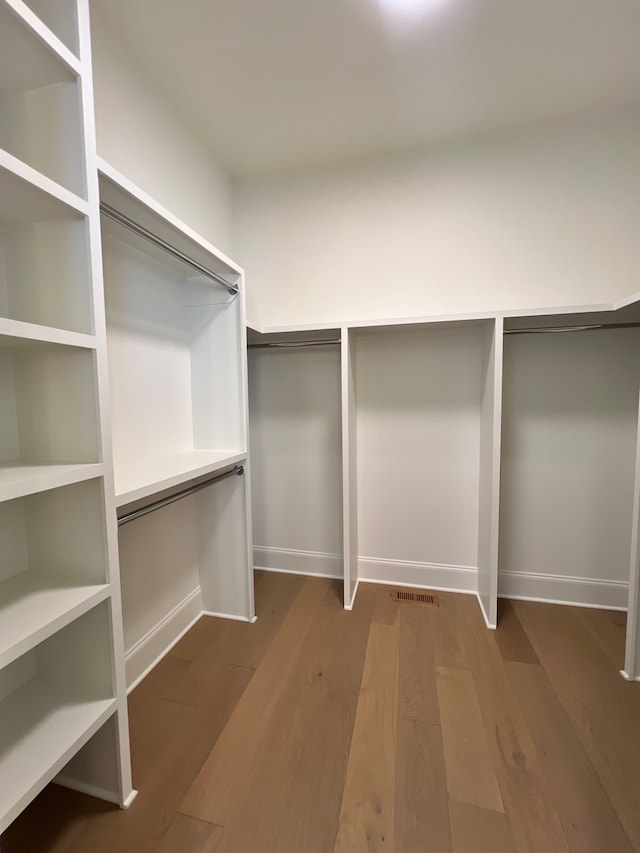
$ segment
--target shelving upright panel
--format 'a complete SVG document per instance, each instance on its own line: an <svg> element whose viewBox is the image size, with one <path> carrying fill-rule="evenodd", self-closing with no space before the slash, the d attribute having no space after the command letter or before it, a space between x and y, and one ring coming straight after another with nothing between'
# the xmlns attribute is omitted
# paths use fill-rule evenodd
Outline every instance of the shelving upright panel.
<svg viewBox="0 0 640 853"><path fill-rule="evenodd" d="M106 344L100 274L99 221L87 0L47 3L0 0L0 757L0 833L47 783L52 779L125 806L133 799L128 740L119 579L106 390Z"/></svg>

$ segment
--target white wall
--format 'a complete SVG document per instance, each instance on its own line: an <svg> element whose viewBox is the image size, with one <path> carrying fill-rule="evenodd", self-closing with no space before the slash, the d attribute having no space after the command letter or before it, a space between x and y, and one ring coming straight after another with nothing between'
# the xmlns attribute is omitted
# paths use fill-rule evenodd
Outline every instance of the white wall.
<svg viewBox="0 0 640 853"><path fill-rule="evenodd" d="M566 126L551 127L441 148L428 154L413 153L308 173L298 173L240 183L235 210L235 256L247 271L249 321L263 327L300 322L333 324L349 320L607 302L640 290L640 114Z"/></svg>
<svg viewBox="0 0 640 853"><path fill-rule="evenodd" d="M358 541L361 578L404 580L429 586L475 590L478 559L478 517L481 404L482 330L477 328L450 330L422 328L357 334L355 350L357 414L358 503Z"/></svg>
<svg viewBox="0 0 640 853"><path fill-rule="evenodd" d="M228 177L215 162L210 152L190 128L177 109L154 86L94 8L92 12L92 43L98 154L108 162L222 251L229 254L231 247L231 185Z"/></svg>
<svg viewBox="0 0 640 853"><path fill-rule="evenodd" d="M340 403L340 347L326 347L285 350L254 350L249 358L253 523L255 566L342 576L341 434Z"/></svg>
<svg viewBox="0 0 640 853"><path fill-rule="evenodd" d="M508 336L505 342L500 537L500 593L625 607L629 567L638 391L640 380L640 333L633 328L592 332Z"/></svg>

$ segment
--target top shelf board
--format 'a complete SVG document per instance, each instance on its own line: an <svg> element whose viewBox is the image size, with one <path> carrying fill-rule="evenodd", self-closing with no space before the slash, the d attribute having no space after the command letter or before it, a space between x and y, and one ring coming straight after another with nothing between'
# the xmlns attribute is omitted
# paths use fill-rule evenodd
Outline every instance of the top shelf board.
<svg viewBox="0 0 640 853"><path fill-rule="evenodd" d="M527 329L552 329L599 325L605 326L630 323L640 323L640 302L635 302L617 310L595 311L576 312L551 315L537 315L505 318L504 325L505 331L513 331Z"/></svg>
<svg viewBox="0 0 640 853"><path fill-rule="evenodd" d="M108 164L99 159L100 200L116 211L224 279L229 285L237 285L243 273L242 269L200 236ZM176 261L124 227L110 223L103 216L103 226L107 232L147 254L168 264L171 269L180 269L182 275L203 278L184 264L176 265Z"/></svg>
<svg viewBox="0 0 640 853"><path fill-rule="evenodd" d="M0 0L0 90L6 94L13 94L43 87L62 82L70 82L77 78L79 71L79 61L39 20L25 5L17 0Z"/></svg>

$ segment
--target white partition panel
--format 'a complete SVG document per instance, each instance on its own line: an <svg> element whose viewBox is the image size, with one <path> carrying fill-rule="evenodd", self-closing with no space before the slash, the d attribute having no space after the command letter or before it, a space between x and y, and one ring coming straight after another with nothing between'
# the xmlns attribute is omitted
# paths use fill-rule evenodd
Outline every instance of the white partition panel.
<svg viewBox="0 0 640 853"><path fill-rule="evenodd" d="M497 624L499 501L502 393L503 321L499 319L485 327L482 366L481 434L480 447L480 481L478 547L478 597L487 626L494 629Z"/></svg>
<svg viewBox="0 0 640 853"><path fill-rule="evenodd" d="M343 327L341 335L342 419L343 510L344 607L352 609L358 585L358 559L357 442L357 425L355 375L355 350L354 337L349 331L348 327Z"/></svg>
<svg viewBox="0 0 640 853"><path fill-rule="evenodd" d="M624 669L622 673L627 680L640 681L640 406L639 408L635 464L635 476L633 498L631 547L630 552L630 577L627 618L626 651Z"/></svg>

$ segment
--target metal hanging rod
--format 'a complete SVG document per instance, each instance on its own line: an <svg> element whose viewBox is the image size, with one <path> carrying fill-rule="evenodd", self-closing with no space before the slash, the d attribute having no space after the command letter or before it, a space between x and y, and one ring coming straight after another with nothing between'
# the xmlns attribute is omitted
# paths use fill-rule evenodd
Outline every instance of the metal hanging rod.
<svg viewBox="0 0 640 853"><path fill-rule="evenodd" d="M249 344L247 349L291 348L312 347L341 345L341 340L313 340L311 341L275 342L265 343Z"/></svg>
<svg viewBox="0 0 640 853"><path fill-rule="evenodd" d="M519 334L559 333L571 332L594 331L610 329L633 328L640 327L640 322L631 322L627 323L593 324L574 325L553 327L536 327L517 329L504 329L504 335Z"/></svg>
<svg viewBox="0 0 640 853"><path fill-rule="evenodd" d="M209 486L214 483L231 476L242 476L245 472L244 466L240 465L236 465L233 469L210 478L193 486L184 489L174 494L159 500L119 517L117 521L118 527L140 518L150 513L167 506L199 491Z"/></svg>
<svg viewBox="0 0 640 853"><path fill-rule="evenodd" d="M204 266L197 261L173 246L104 202L100 202L100 210L107 217L135 233L139 236L167 252L203 275L209 278L226 289L230 294L235 295L239 292L238 286L227 282L223 277Z"/></svg>

